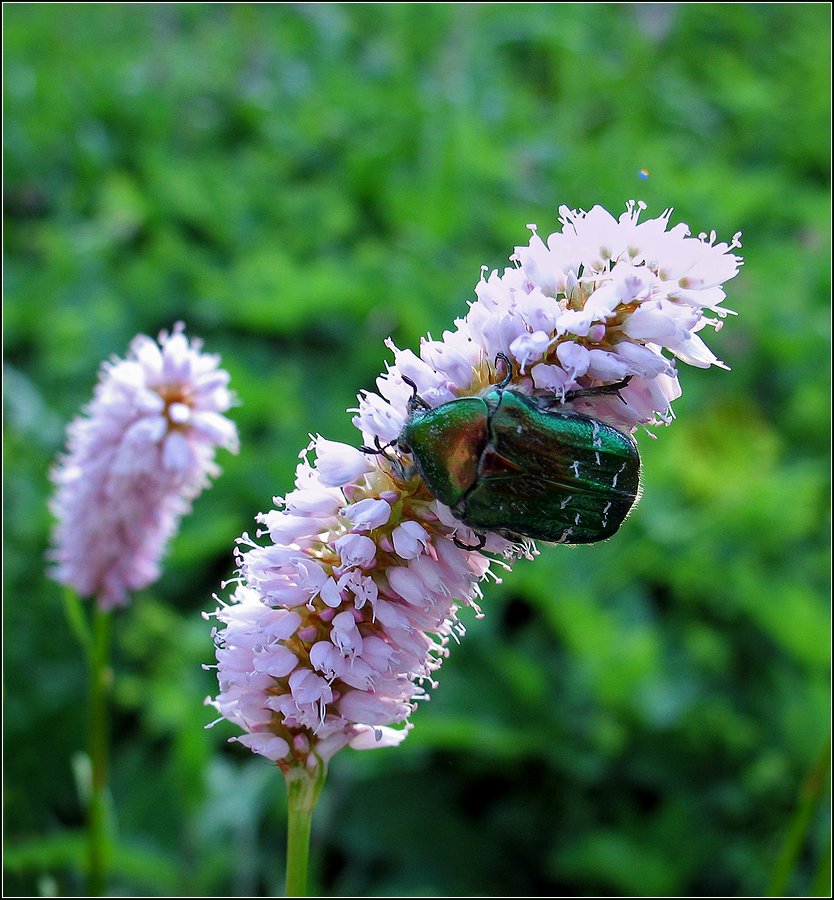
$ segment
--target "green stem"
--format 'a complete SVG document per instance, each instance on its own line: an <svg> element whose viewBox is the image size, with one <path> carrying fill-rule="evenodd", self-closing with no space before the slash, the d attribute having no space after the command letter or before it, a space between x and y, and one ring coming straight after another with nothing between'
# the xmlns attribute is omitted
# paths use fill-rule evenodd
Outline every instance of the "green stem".
<svg viewBox="0 0 834 900"><path fill-rule="evenodd" d="M831 896L832 887L831 866L831 836L829 832L824 849L821 855L812 886L811 892L811 896L818 897L826 897Z"/></svg>
<svg viewBox="0 0 834 900"><path fill-rule="evenodd" d="M65 587L62 594L64 610L66 618L71 630L81 646L86 658L89 659L90 647L92 638L82 602L78 596L71 588Z"/></svg>
<svg viewBox="0 0 834 900"><path fill-rule="evenodd" d="M326 766L318 759L316 769L312 774L303 766L295 766L284 773L288 792L288 833L287 844L286 897L307 897L307 877L312 815L326 776Z"/></svg>
<svg viewBox="0 0 834 900"><path fill-rule="evenodd" d="M87 657L89 678L88 751L91 769L91 779L88 812L88 891L90 896L101 896L105 889L108 852L107 801L109 732L108 723L108 699L111 677L109 665L110 613L101 610L96 603L93 614L92 635Z"/></svg>
<svg viewBox="0 0 834 900"><path fill-rule="evenodd" d="M825 789L826 779L830 764L830 738L824 745L820 754L802 784L793 817L788 827L784 842L776 861L766 896L784 896L797 864L813 821L813 816Z"/></svg>

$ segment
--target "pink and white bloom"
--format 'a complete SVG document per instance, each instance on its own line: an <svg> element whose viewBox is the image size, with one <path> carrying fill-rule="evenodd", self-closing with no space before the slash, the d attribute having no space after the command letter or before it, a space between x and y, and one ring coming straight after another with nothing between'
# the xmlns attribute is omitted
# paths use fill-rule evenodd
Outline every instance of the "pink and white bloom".
<svg viewBox="0 0 834 900"><path fill-rule="evenodd" d="M631 380L616 394L574 397L571 406L627 432L672 421L671 403L681 394L676 363L722 366L700 336L706 325L718 329L726 314L722 284L737 273L742 260L731 252L740 242L715 244L715 235L691 238L685 224L667 230L671 209L657 219L638 221L644 205L631 202L617 220L599 206L586 213L560 208L562 229L543 241L534 230L527 246L515 248L512 267L482 275L467 315L439 340L424 339L418 355L390 344L395 360L377 380L377 390L363 393L354 420L364 447L388 448L376 455L317 438L302 457L293 491L260 519L265 546L244 535L240 540L238 589L214 614L225 628L214 630L220 691L211 704L248 734L236 739L288 771L299 764L313 770L346 744L361 749L398 744L405 736L410 715L446 655L449 641L464 631L457 615L463 606L476 607L480 582L494 566L537 552L529 541L518 545L489 533L482 551L465 549L475 535L430 494L420 477L400 455L395 442L407 422L414 388L429 407L484 392L506 375L495 356L505 354L512 365L512 387L559 405L570 391Z"/></svg>
<svg viewBox="0 0 834 900"><path fill-rule="evenodd" d="M235 401L228 388L229 374L219 367L219 356L201 353L201 341L189 341L180 322L170 334L162 331L157 342L141 334L134 339L126 359L113 358L102 365L93 400L69 426L67 449L50 475L56 488L50 507L56 519L51 549L52 577L86 597L94 597L104 609L126 605L129 593L146 586L158 578L160 558L192 501L220 471L214 461L217 446L237 452L238 444L236 427L224 414Z"/></svg>
<svg viewBox="0 0 834 900"><path fill-rule="evenodd" d="M419 355L393 347L395 362L377 381L378 393L368 392L361 398L355 422L369 447L377 436L382 443L395 440L408 418L408 399L413 392L402 377L413 379L425 403L434 407L458 396L477 394L499 379L493 363L500 352L513 362L513 388L557 402L570 391L631 379L618 397L602 395L577 398L571 406L629 433L639 425L668 424L673 417L670 403L680 395L677 361L698 367L725 366L708 348L700 332L708 326L718 330L730 312L721 305L726 296L721 285L736 275L743 260L730 251L740 246L738 233L730 243L715 243L715 234L691 237L687 225L679 224L667 231L671 209L655 220L638 221L646 205L631 203L617 220L599 205L588 212L559 208L562 229L543 240L534 228L528 245L515 248L512 267L482 275L469 311L441 341L423 340Z"/></svg>
<svg viewBox="0 0 834 900"><path fill-rule="evenodd" d="M308 450L324 448L327 461L323 482L318 464L304 459L298 468L295 489L279 507L257 517L271 543L261 546L245 535L239 540L239 584L229 599L213 614L225 628L214 630L220 691L210 704L249 734L237 740L286 768L303 761L312 767L346 745L365 749L397 745L408 734L408 718L446 654L448 641L464 632L457 613L462 605L476 607L480 581L490 566L489 558L457 547L450 539L451 530L436 517L433 498L416 482L405 492L403 482L373 459L364 472L345 473L343 483L336 486L330 461L334 453L350 454L318 438Z"/></svg>

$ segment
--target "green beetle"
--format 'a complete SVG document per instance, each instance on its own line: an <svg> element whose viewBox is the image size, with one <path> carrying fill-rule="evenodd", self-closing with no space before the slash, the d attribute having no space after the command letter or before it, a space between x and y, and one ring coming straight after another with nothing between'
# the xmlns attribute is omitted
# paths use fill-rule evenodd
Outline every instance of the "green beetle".
<svg viewBox="0 0 834 900"><path fill-rule="evenodd" d="M640 493L640 457L634 440L602 421L574 412L558 412L531 397L508 387L512 374L510 360L501 353L509 374L483 395L458 398L431 409L419 396L415 384L405 378L415 392L410 404L410 416L397 441L400 450L411 455L414 465L433 495L449 507L457 519L477 532L494 531L511 539L526 537L550 542L576 544L597 542L612 536L623 522ZM616 393L629 382L627 378L618 384L576 391L566 395L565 403L580 396Z"/></svg>

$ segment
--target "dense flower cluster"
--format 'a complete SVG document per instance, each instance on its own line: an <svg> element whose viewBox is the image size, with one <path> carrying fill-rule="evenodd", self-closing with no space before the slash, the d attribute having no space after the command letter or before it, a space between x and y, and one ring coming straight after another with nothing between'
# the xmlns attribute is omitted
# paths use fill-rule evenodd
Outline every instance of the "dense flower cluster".
<svg viewBox="0 0 834 900"><path fill-rule="evenodd" d="M223 415L233 403L228 373L219 368L219 357L202 353L200 341L189 342L180 323L170 333L162 332L157 342L141 334L133 340L126 360L115 358L103 364L91 404L69 425L67 451L50 474L56 489L50 506L56 518L51 554L53 578L85 597L93 596L103 609L125 605L129 593L152 583L159 576L159 561L169 540L192 501L219 471L214 461L217 446L237 452L236 426Z"/></svg>
<svg viewBox="0 0 834 900"><path fill-rule="evenodd" d="M429 407L481 392L500 379L495 362L500 352L512 362L514 389L559 401L570 391L632 379L617 395L575 396L572 406L629 433L637 426L670 422L672 401L680 395L675 359L697 366L721 365L698 334L708 324L718 329L724 316L722 283L735 275L742 260L729 251L740 243L715 244L715 236L691 238L685 224L666 231L671 210L657 219L638 222L643 205L631 203L618 221L599 206L586 213L560 209L562 229L544 241L534 231L528 246L515 248L514 266L481 278L468 314L439 340L423 340L418 354L391 346L395 361L377 381L378 391L363 394L354 420L365 446L389 449L375 455L317 438L314 464L303 455L294 491L259 519L269 540L263 547L245 535L240 540L238 588L215 615L226 628L215 631L220 692L212 705L248 733L236 739L287 769L302 762L311 767L343 746L367 747L397 744L404 736L408 717L445 654L448 639L460 631L458 607L476 604L479 583L499 557L534 551L489 534L482 552L463 548L475 537L430 492L395 444L407 420L414 386Z"/></svg>
<svg viewBox="0 0 834 900"><path fill-rule="evenodd" d="M238 740L275 761L292 754L306 758L314 739L316 754L325 759L346 744L361 747L399 743L406 731L388 727L405 721L424 691L419 682L429 681L446 652L446 641L461 628L456 615L460 604L472 604L489 560L455 546L433 509L433 502L415 479L406 485L353 447L319 439L314 443L317 466L304 461L298 468L296 487L277 509L258 517L272 541L263 548L243 536L239 587L216 616L227 627L217 635L220 693L214 703L223 716L251 732Z"/></svg>
<svg viewBox="0 0 834 900"><path fill-rule="evenodd" d="M666 232L671 209L659 218L638 222L643 205L631 203L618 221L598 205L588 213L559 209L563 228L543 241L534 230L529 244L516 249L512 259L517 265L481 278L467 316L439 341L423 340L419 355L392 347L396 362L378 382L379 393L364 396L355 422L367 442L378 436L384 443L396 439L406 421L411 388L402 381L403 374L415 382L422 398L432 407L462 395L477 393L496 379L492 365L498 353L506 354L517 367L513 386L528 393L564 397L568 391L617 382L630 375L631 381L618 397L601 395L576 399L573 408L629 432L639 424L669 423L672 401L681 395L674 358L698 367L723 366L698 334L706 325L719 329L728 311L720 305L726 296L720 285L735 275L742 260L728 251L740 245L736 234L731 244L715 244L715 235L690 238L687 225L679 224Z"/></svg>

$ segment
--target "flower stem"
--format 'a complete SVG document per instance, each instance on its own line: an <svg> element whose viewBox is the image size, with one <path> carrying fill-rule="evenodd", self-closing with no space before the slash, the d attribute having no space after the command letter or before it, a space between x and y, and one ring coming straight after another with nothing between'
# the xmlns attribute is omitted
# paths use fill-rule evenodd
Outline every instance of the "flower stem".
<svg viewBox="0 0 834 900"><path fill-rule="evenodd" d="M284 773L288 792L288 833L287 844L286 897L307 897L307 877L312 815L326 776L326 766L320 760L315 772L310 772L303 766L296 766L289 769Z"/></svg>
<svg viewBox="0 0 834 900"><path fill-rule="evenodd" d="M100 610L97 604L93 607L92 636L87 655L89 682L88 735L88 751L91 769L91 779L88 806L88 890L90 896L100 896L104 893L108 858L107 790L108 776L108 697L111 677L109 667L110 613Z"/></svg>
<svg viewBox="0 0 834 900"><path fill-rule="evenodd" d="M831 747L829 738L812 766L800 788L794 814L788 827L780 853L778 854L766 896L785 896L796 868L813 823L813 816L825 791L827 776L830 769Z"/></svg>
<svg viewBox="0 0 834 900"><path fill-rule="evenodd" d="M65 587L62 594L65 615L71 630L78 641L86 658L89 658L90 648L92 638L82 602L78 595L70 587Z"/></svg>

